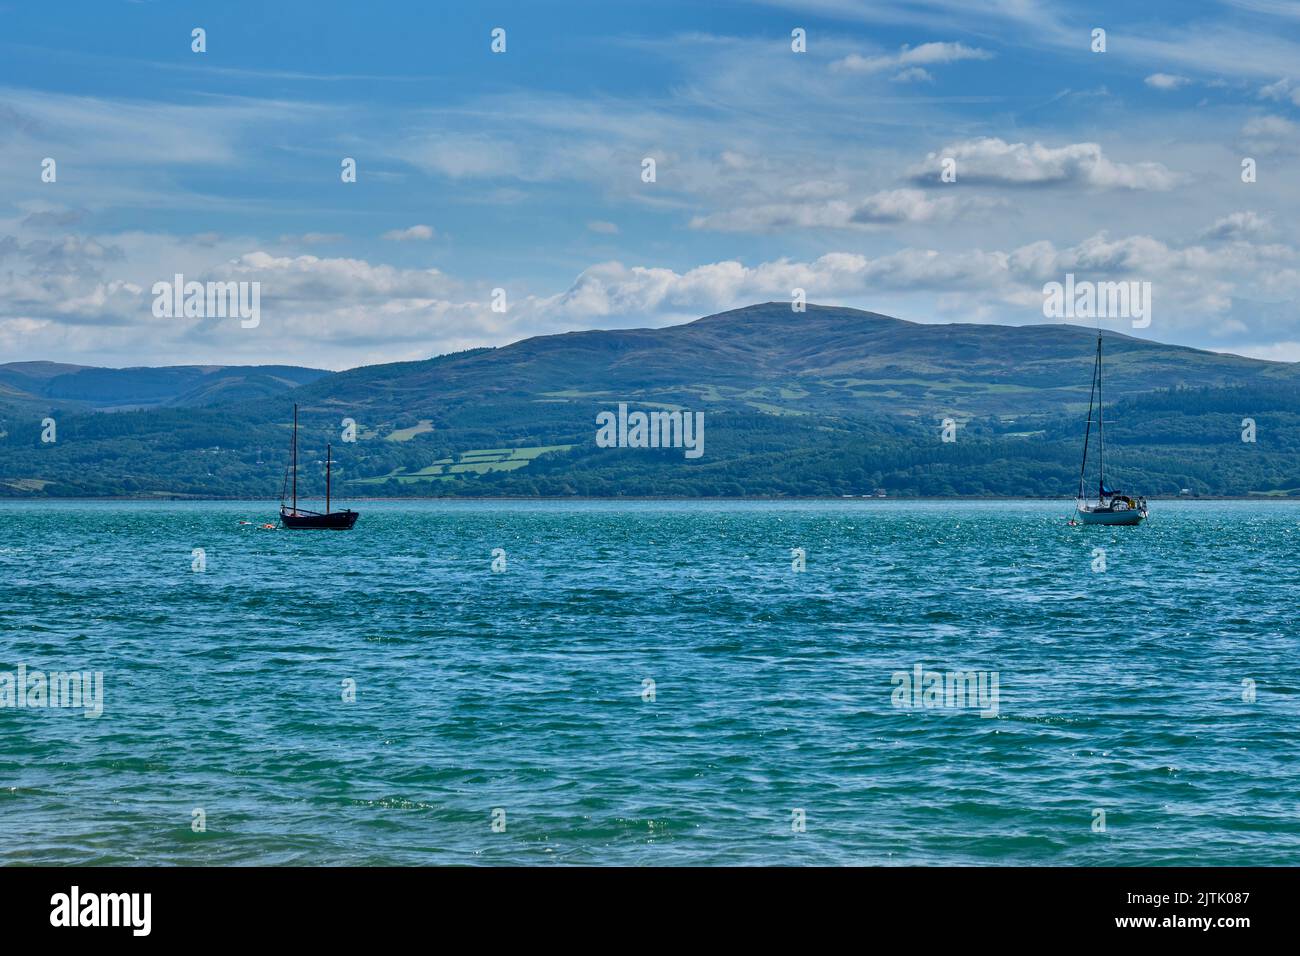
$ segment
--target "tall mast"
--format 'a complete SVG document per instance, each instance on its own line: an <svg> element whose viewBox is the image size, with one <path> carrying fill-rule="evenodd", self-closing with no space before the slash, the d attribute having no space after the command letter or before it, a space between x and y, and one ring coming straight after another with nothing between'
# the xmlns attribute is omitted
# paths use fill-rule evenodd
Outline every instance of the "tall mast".
<svg viewBox="0 0 1300 956"><path fill-rule="evenodd" d="M1099 446L1099 502L1101 495L1101 491L1104 487L1104 404L1102 396L1102 338L1100 328L1098 332L1097 355L1097 380L1098 402Z"/></svg>
<svg viewBox="0 0 1300 956"><path fill-rule="evenodd" d="M294 421L292 447L293 447L292 458L293 486L293 513L297 514L297 443L298 421L298 406L296 402L294 405Z"/></svg>
<svg viewBox="0 0 1300 956"><path fill-rule="evenodd" d="M332 455L331 450L332 446L327 442L327 457L326 461L327 469L327 479L326 514L330 513L330 489L331 473Z"/></svg>
<svg viewBox="0 0 1300 956"><path fill-rule="evenodd" d="M1094 363L1094 370L1090 385L1089 407L1086 421L1084 445L1080 471L1078 496L1079 500L1085 500L1085 490L1086 470L1090 439L1093 411L1098 396L1100 363L1100 339L1099 337L1098 354Z"/></svg>

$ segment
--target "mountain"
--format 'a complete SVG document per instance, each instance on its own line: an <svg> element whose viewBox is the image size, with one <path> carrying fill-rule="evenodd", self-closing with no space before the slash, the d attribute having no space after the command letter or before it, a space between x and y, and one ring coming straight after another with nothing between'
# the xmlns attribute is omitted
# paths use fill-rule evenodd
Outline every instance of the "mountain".
<svg viewBox="0 0 1300 956"><path fill-rule="evenodd" d="M232 370L231 381L198 368L131 370L117 392L105 372L39 363L0 367L0 385L48 398L96 395L95 407L119 407L151 397L151 409L106 415L70 410L58 417L58 441L40 442L39 418L30 408L7 414L0 439L0 494L275 495L281 487L292 402L302 405L302 460L315 463L334 442L337 487L354 494L549 495L829 495L858 494L1069 495L1077 483L1082 417L1088 398L1097 331L1068 325L918 324L859 310L814 306L794 314L787 303L764 303L667 328L578 332L530 338L511 345L328 374L272 367ZM1158 343L1107 331L1105 345L1108 448L1117 480L1142 494L1300 494L1300 367ZM682 449L606 448L596 444L597 416L623 404L633 409L705 412L704 454L688 458ZM315 377L289 390L257 392L259 375L283 385L293 372ZM956 442L940 440L944 418L956 422ZM310 463L299 477L304 489L321 481ZM1256 422L1257 442L1241 441L1246 417Z"/></svg>
<svg viewBox="0 0 1300 956"><path fill-rule="evenodd" d="M44 409L115 411L154 407L191 407L274 396L331 374L322 370L289 366L182 366L158 368L99 368L38 361L0 364L0 403Z"/></svg>
<svg viewBox="0 0 1300 956"><path fill-rule="evenodd" d="M1096 338L1094 330L1066 325L919 324L854 309L808 306L805 314L792 313L789 303L764 303L667 328L579 332L531 338L503 348L473 351L426 361L355 369L301 391L302 398L385 418L438 413L463 405L512 400L574 402L586 398L669 401L697 406L747 408L765 412L859 415L867 412L919 417L1011 415L1086 407ZM1162 344L1106 332L1107 395L1119 398L1171 387L1225 387L1255 382L1300 383L1297 366Z"/></svg>

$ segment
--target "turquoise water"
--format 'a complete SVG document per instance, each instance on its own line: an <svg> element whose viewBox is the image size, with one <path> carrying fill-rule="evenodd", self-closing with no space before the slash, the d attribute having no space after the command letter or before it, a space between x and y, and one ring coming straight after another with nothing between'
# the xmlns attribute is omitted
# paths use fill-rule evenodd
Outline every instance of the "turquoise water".
<svg viewBox="0 0 1300 956"><path fill-rule="evenodd" d="M237 522L274 520L268 503L0 503L0 669L103 671L103 716L90 720L74 709L0 708L0 863L284 864L581 863L618 864L1300 864L1297 631L1300 505L1288 502L1157 502L1141 529L1068 528L1063 503L821 502L512 502L366 503L353 533L266 531ZM997 672L997 716L969 707L895 707L893 674L923 669ZM791 548L806 549L806 572L793 572ZM192 572L192 548L205 549L206 571ZM505 549L505 571L492 572L493 548ZM356 681L356 701L344 703L344 680ZM205 813L206 832L193 832L194 810Z"/></svg>

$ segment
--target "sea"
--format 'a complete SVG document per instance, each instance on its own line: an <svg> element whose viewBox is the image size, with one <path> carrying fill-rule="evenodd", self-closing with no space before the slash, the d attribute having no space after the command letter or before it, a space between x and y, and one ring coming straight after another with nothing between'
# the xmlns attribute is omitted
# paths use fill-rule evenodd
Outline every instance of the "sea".
<svg viewBox="0 0 1300 956"><path fill-rule="evenodd" d="M1141 528L1070 527L1070 502L846 500L814 501L360 501L357 527L347 532L277 530L274 502L0 502L0 864L115 865L1193 865L1300 864L1299 503L1288 501L1156 501Z"/></svg>

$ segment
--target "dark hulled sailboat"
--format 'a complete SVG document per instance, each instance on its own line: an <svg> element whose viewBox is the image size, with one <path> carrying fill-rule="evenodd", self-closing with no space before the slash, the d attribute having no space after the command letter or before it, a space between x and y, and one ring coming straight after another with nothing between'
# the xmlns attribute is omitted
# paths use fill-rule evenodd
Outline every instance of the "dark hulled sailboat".
<svg viewBox="0 0 1300 956"><path fill-rule="evenodd" d="M358 512L348 509L336 512L330 512L332 451L332 445L327 444L326 467L326 492L325 509L323 513L298 507L297 482L298 461L297 448L298 418L298 407L295 403L292 445L292 502L290 507L286 508L282 489L280 508L280 521L286 529L318 529L341 530L351 529L359 516Z"/></svg>
<svg viewBox="0 0 1300 956"><path fill-rule="evenodd" d="M1099 329L1095 361L1076 505L1076 517L1070 523L1130 526L1137 525L1149 515L1145 497L1129 495L1107 486L1104 474L1104 419L1102 397L1102 337ZM1089 499L1085 492L1085 484L1090 440L1092 433L1094 405L1097 410L1097 434L1096 439L1098 470L1097 498Z"/></svg>

